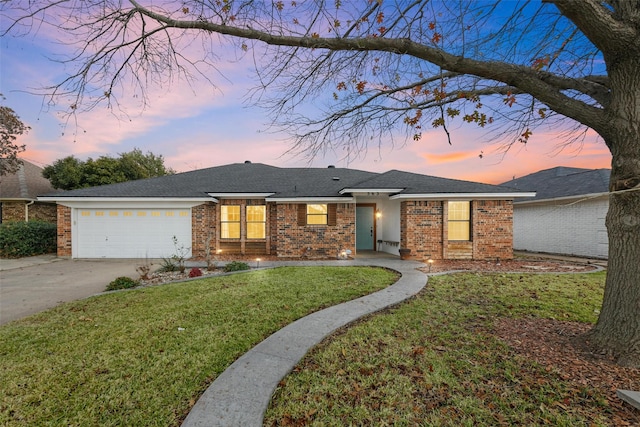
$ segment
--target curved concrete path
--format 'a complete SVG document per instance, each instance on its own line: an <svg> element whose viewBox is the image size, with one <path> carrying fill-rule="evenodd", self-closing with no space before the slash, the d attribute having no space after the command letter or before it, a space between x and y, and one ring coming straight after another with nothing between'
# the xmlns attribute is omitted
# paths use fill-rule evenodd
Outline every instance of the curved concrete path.
<svg viewBox="0 0 640 427"><path fill-rule="evenodd" d="M286 265L367 266L379 266L398 271L403 275L396 283L378 292L313 313L292 323L270 336L234 362L213 382L197 402L183 423L181 427L212 426L222 426L226 427L239 426L246 427L263 425L263 417L272 396L278 384L295 366L310 349L336 330L362 317L399 303L415 295L426 285L427 275L416 269L424 264L413 261L401 261L397 259L377 259L373 258L349 261L311 262L264 262L265 267Z"/></svg>

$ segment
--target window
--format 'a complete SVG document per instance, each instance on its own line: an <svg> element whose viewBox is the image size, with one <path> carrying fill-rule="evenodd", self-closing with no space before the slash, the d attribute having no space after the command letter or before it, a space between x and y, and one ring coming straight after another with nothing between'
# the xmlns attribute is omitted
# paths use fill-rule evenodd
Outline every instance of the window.
<svg viewBox="0 0 640 427"><path fill-rule="evenodd" d="M448 201L448 240L469 241L470 239L470 201Z"/></svg>
<svg viewBox="0 0 640 427"><path fill-rule="evenodd" d="M327 204L307 204L307 224L312 225L328 225L328 213Z"/></svg>
<svg viewBox="0 0 640 427"><path fill-rule="evenodd" d="M247 239L265 239L266 221L266 206L246 206L246 213Z"/></svg>
<svg viewBox="0 0 640 427"><path fill-rule="evenodd" d="M220 237L223 239L240 239L240 206L232 205L222 205L221 208L221 226Z"/></svg>

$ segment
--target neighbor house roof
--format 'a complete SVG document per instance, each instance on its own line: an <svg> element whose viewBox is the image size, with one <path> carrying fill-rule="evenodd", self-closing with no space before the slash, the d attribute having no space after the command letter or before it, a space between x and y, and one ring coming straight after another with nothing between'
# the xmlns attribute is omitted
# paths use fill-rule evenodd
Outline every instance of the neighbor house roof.
<svg viewBox="0 0 640 427"><path fill-rule="evenodd" d="M520 200L523 202L538 201L543 200L563 198L581 195L607 193L609 190L609 185L610 169L592 169L561 167L554 167L556 168L547 169L505 182L501 185L524 191L536 191L536 197Z"/></svg>
<svg viewBox="0 0 640 427"><path fill-rule="evenodd" d="M43 169L25 160L21 160L22 163L16 173L0 176L0 199L5 200L36 200L37 195L48 193L54 190L49 180L42 176Z"/></svg>
<svg viewBox="0 0 640 427"><path fill-rule="evenodd" d="M258 163L245 162L214 167L166 176L70 191L47 194L41 198L55 200L67 199L134 198L206 198L242 197L244 195L253 195L270 200L281 201L309 198L349 198L352 192L365 191L369 189L390 193L396 196L404 194L423 194L476 193L502 195L509 197L532 196L525 191L509 189L499 186L429 176L393 170L382 174L346 168L281 168Z"/></svg>

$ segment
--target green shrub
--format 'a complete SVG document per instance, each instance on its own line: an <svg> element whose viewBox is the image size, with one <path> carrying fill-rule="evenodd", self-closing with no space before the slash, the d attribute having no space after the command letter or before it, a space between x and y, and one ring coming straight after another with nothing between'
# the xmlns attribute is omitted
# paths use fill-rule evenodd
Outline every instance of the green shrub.
<svg viewBox="0 0 640 427"><path fill-rule="evenodd" d="M251 269L247 263L243 262L234 261L229 263L224 267L224 271L227 272L239 271Z"/></svg>
<svg viewBox="0 0 640 427"><path fill-rule="evenodd" d="M13 221L4 223L0 225L0 256L8 258L16 258L56 252L56 248L57 228L55 224L41 221L31 221L27 222L17 221Z"/></svg>
<svg viewBox="0 0 640 427"><path fill-rule="evenodd" d="M123 289L127 289L135 287L139 285L139 281L130 278L125 276L122 276L117 278L110 282L106 289L108 291Z"/></svg>

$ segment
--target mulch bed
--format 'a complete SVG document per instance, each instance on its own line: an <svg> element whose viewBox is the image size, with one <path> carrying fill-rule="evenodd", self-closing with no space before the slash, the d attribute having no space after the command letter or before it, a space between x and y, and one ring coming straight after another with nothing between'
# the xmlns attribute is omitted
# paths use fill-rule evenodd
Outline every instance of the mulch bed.
<svg viewBox="0 0 640 427"><path fill-rule="evenodd" d="M588 324L536 318L530 319L519 319L503 318L496 321L493 333L508 344L515 352L521 356L534 361L559 375L574 386L576 399L563 403L567 406L579 404L579 395L586 390L597 390L607 399L609 416L614 426L640 426L640 411L627 404L616 396L616 389L636 390L640 389L640 369L636 369L619 366L609 357L591 351L583 336L590 328Z"/></svg>
<svg viewBox="0 0 640 427"><path fill-rule="evenodd" d="M618 366L611 357L593 352L584 338L584 334L592 327L588 324L537 318L519 319L501 318L496 320L493 331L486 331L507 343L516 354L542 365L550 372L555 372L573 385L576 393L576 400L558 403L568 406L580 404L579 394L590 390L599 391L601 395L606 396L608 417L614 426L640 426L640 411L627 404L616 396L616 389L640 390L640 369ZM501 261L466 261L462 260L434 261L430 268L431 274L452 271L486 272L569 273L589 272L598 269L597 265L533 258ZM429 267L420 269L429 274Z"/></svg>
<svg viewBox="0 0 640 427"><path fill-rule="evenodd" d="M434 260L430 265L420 269L422 271L426 273L437 273L457 271L484 272L490 273L495 272L505 272L548 273L553 272L568 273L587 272L594 271L600 267L594 264L586 264L542 258L526 258L523 259L482 261L470 260Z"/></svg>

